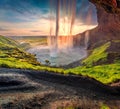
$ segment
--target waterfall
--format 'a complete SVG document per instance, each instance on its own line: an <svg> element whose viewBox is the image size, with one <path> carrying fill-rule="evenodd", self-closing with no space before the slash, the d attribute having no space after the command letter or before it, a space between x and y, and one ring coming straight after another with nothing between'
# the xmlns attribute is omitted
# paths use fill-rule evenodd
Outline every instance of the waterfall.
<svg viewBox="0 0 120 109"><path fill-rule="evenodd" d="M86 31L85 34L84 42L85 44L85 49L89 48L88 47L89 37L89 31Z"/></svg>
<svg viewBox="0 0 120 109"><path fill-rule="evenodd" d="M50 34L49 39L50 53L51 57L56 57L57 55L57 54L61 48L68 49L72 48L73 44L73 40L72 35L73 37L72 31L73 33L75 19L76 15L76 0L51 0L51 10L52 10L50 14L51 18L50 17L50 22L53 22L53 18L54 16L56 21L55 24L55 32L54 34L52 33L53 29L53 24L55 23L50 23ZM61 35L60 37L59 31L62 29L65 36L63 37L65 37L64 39ZM51 14L54 13L54 9L55 11L56 9L55 16ZM62 41L63 40L65 41Z"/></svg>

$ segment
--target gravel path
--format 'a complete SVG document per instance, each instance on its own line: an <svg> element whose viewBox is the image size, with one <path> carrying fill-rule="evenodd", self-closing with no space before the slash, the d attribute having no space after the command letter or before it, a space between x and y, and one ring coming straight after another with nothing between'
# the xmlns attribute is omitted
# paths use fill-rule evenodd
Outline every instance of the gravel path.
<svg viewBox="0 0 120 109"><path fill-rule="evenodd" d="M24 87L33 87L37 89L39 89L40 86L51 86L53 88L59 88L59 86L71 87L72 88L76 91L78 92L82 90L85 90L96 93L96 92L102 94L113 95L111 94L116 95L120 94L120 92L112 87L112 86L105 85L95 80L95 79L82 76L73 75L69 75L57 74L49 72L44 72L29 70L14 69L0 68L0 91L7 89L7 90L11 89L11 87L16 90L15 87L17 87L17 89L22 88L20 87L26 88ZM24 89L26 90L28 88Z"/></svg>
<svg viewBox="0 0 120 109"><path fill-rule="evenodd" d="M71 75L67 75L57 74L49 72L43 72L30 70L12 69L4 68L0 68L0 96L2 96L8 94L25 93L29 93L40 94L40 98L43 94L44 95L44 99L43 101L48 103L63 99L62 100L78 99L75 101L79 101L80 98L84 98L84 97L95 100L115 100L119 101L120 99L120 92L118 89L120 88L115 88L111 86L101 84L101 83L91 78L80 76Z"/></svg>

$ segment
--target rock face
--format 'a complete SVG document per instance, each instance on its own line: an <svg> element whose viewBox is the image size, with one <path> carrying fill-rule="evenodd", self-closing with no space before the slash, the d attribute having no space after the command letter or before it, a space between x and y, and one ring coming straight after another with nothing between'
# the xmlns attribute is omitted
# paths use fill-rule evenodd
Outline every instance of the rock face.
<svg viewBox="0 0 120 109"><path fill-rule="evenodd" d="M91 2L96 5L98 5L104 8L107 12L112 13L119 13L120 12L119 7L120 9L120 0L88 0Z"/></svg>
<svg viewBox="0 0 120 109"><path fill-rule="evenodd" d="M116 40L120 40L120 0L88 0L91 2L95 5L97 10L98 26L94 29L87 31L89 34L88 48L90 49L95 43L98 43L106 41ZM84 33L76 35L74 39L74 46L78 46L83 45L84 47L84 43L86 39L86 32L84 32Z"/></svg>

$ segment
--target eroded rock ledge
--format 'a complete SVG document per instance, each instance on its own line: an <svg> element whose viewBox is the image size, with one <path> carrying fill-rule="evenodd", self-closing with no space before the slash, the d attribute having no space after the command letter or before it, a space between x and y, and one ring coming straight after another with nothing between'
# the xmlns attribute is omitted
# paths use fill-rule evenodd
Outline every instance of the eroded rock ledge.
<svg viewBox="0 0 120 109"><path fill-rule="evenodd" d="M88 49L89 49L94 45L92 44L98 43L103 41L120 40L120 0L88 0L91 2L96 6L97 11L98 25L95 29L89 30L89 36ZM85 33L87 32L85 32L81 34L77 34L74 39L74 46L79 46L83 45L84 47Z"/></svg>

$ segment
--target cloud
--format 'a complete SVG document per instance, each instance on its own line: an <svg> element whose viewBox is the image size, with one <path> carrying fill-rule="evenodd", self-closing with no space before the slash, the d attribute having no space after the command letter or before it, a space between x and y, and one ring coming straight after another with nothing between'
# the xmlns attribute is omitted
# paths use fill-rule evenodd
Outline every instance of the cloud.
<svg viewBox="0 0 120 109"><path fill-rule="evenodd" d="M50 9L49 2L52 0L0 0L0 26L6 28L0 28L0 31L2 31L2 33L9 35L34 35L49 34L50 26L50 12L49 14ZM84 25L96 25L97 23L96 13L95 6L94 6L86 0L77 0L76 14L75 29L75 33L82 31L88 28ZM53 16L53 20L54 30L55 28L55 8L52 18ZM82 29L82 27L85 29L83 30ZM54 2L57 0L53 0ZM60 1L64 1L66 0L62 0ZM8 32L6 31L9 30ZM62 34L62 29L61 32ZM62 12L60 13L62 14ZM62 15L60 16L62 17ZM33 30L34 29L36 30Z"/></svg>
<svg viewBox="0 0 120 109"><path fill-rule="evenodd" d="M1 28L0 26L0 31L9 31L9 29Z"/></svg>
<svg viewBox="0 0 120 109"><path fill-rule="evenodd" d="M40 32L40 33L44 31L36 30L32 30L29 32Z"/></svg>
<svg viewBox="0 0 120 109"><path fill-rule="evenodd" d="M47 8L46 5L44 5L45 3L40 0L0 0L0 20L6 21L9 22L30 22L36 20L36 19L47 18L48 16L46 18L46 14L47 16L49 12L48 6ZM43 2L44 4L42 4Z"/></svg>
<svg viewBox="0 0 120 109"><path fill-rule="evenodd" d="M4 0L0 0L0 20L10 22L27 22L36 21L38 19L51 19L49 18L50 14L49 12L50 10L50 0ZM76 19L77 19L82 22L85 23L89 22L86 20L88 20L87 18L91 16L91 24L95 24L97 23L96 10L94 5L93 7L93 3L92 5L88 0L75 0L77 1L76 12ZM57 0L51 0L51 1L55 2ZM64 0L61 0L61 2L64 2ZM53 8L54 8L56 7L54 5ZM55 8L54 10L55 13ZM55 14L54 15L55 17Z"/></svg>
<svg viewBox="0 0 120 109"><path fill-rule="evenodd" d="M78 20L81 20L81 22L86 23L97 24L97 15L95 6L87 0L76 0L78 1L77 6L76 15ZM90 20L91 19L91 21L87 21Z"/></svg>
<svg viewBox="0 0 120 109"><path fill-rule="evenodd" d="M27 15L34 15L38 14L39 11L43 13L47 13L48 12L48 8L50 7L45 6L48 4L46 4L41 0L3 0L1 1L0 2L0 9L2 10L6 10L6 11L10 10L17 13ZM48 0L43 0L46 1Z"/></svg>

